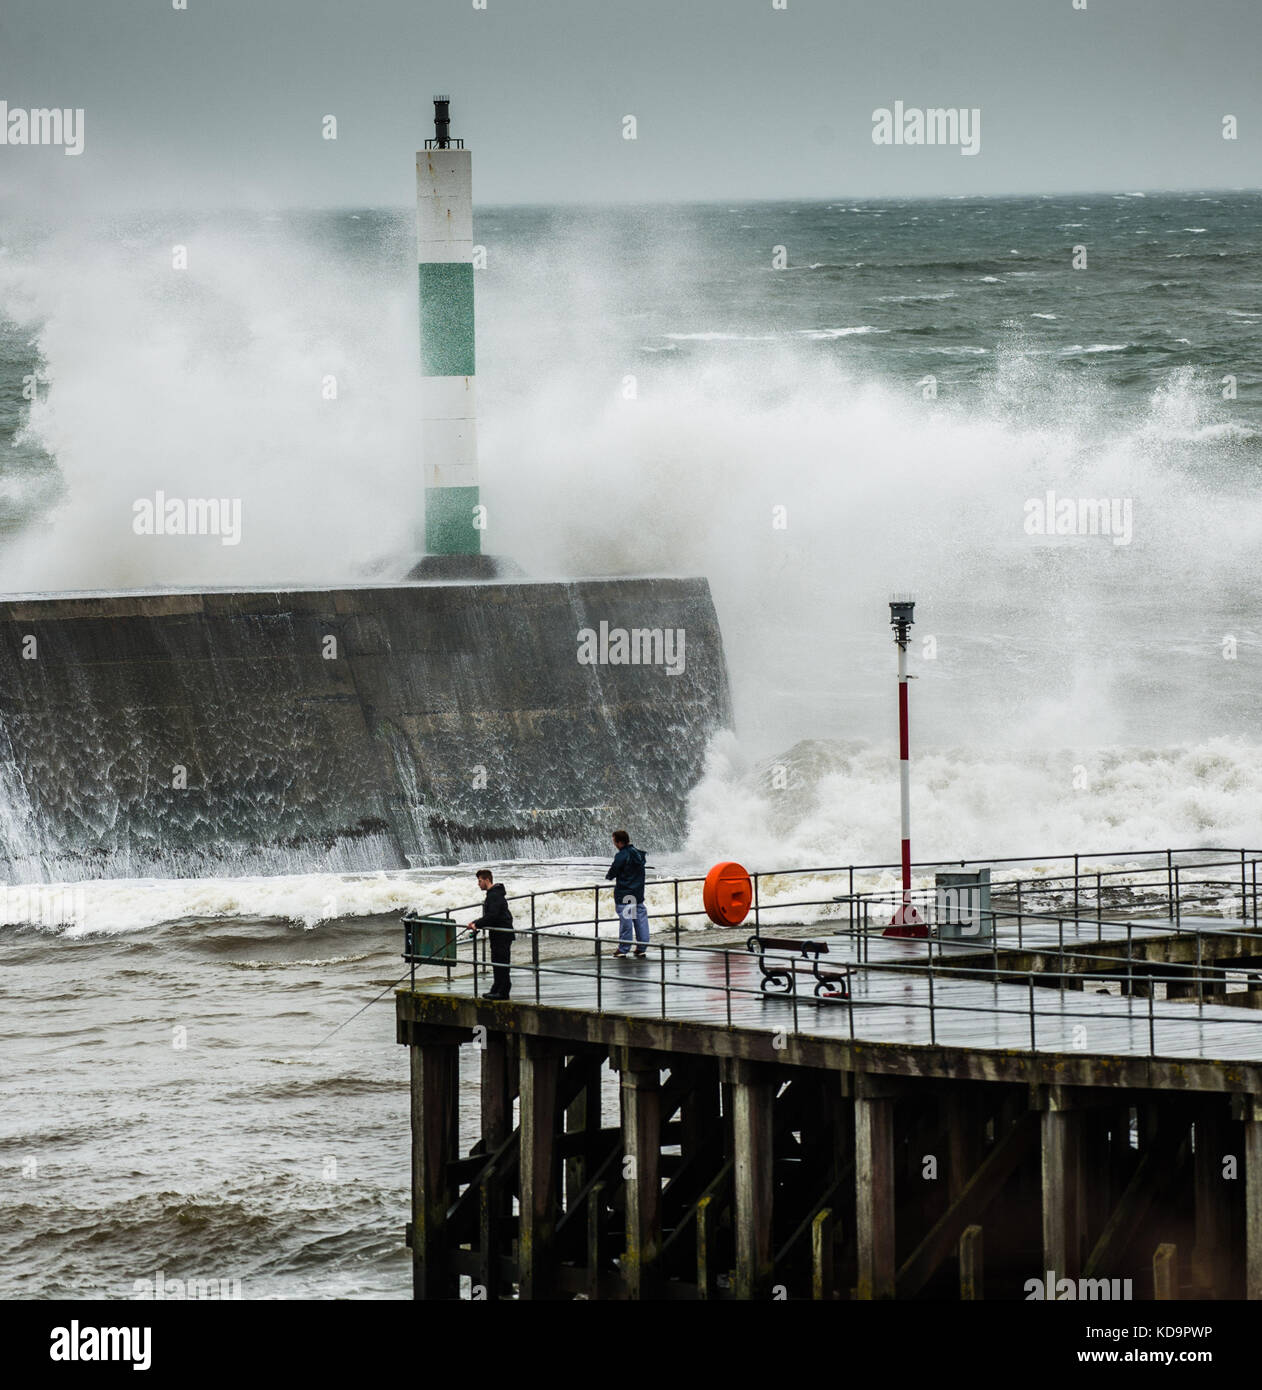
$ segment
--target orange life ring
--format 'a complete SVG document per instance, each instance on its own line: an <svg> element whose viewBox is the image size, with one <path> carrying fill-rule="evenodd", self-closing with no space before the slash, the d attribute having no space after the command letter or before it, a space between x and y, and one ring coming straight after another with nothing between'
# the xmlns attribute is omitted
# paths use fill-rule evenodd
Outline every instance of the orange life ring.
<svg viewBox="0 0 1262 1390"><path fill-rule="evenodd" d="M743 922L752 907L753 891L751 878L741 864L731 861L717 863L707 874L703 890L703 904L710 921L723 926L736 926Z"/></svg>

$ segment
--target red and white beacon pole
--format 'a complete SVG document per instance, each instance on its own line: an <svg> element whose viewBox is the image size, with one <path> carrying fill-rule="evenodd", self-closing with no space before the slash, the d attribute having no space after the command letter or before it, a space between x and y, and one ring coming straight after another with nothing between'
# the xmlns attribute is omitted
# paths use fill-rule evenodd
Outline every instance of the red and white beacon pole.
<svg viewBox="0 0 1262 1390"><path fill-rule="evenodd" d="M909 717L907 652L915 605L910 597L903 596L890 600L891 621L898 650L899 730L900 742L901 861L902 877L902 901L884 934L890 936L927 937L928 929L911 901L911 867L909 789Z"/></svg>

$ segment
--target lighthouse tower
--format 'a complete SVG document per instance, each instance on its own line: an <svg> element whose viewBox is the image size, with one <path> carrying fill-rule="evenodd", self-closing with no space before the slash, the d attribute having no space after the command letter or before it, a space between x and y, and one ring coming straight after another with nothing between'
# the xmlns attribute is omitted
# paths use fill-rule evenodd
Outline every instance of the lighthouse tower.
<svg viewBox="0 0 1262 1390"><path fill-rule="evenodd" d="M474 277L472 261L472 205L471 152L450 136L449 97L434 97L435 135L416 156L417 226L424 449L425 528L424 549L430 555L479 556L481 532L475 523L479 504L476 435L475 380Z"/></svg>

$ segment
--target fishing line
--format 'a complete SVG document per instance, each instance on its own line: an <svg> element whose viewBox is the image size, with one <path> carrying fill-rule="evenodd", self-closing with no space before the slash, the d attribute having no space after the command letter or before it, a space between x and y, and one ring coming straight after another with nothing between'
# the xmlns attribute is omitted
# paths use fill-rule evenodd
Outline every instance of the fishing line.
<svg viewBox="0 0 1262 1390"><path fill-rule="evenodd" d="M395 981L389 984L363 1006L328 1033L309 1049L309 1053L315 1050L370 1007L411 975L413 967L410 965L408 970ZM467 927L459 931L455 938L456 943L465 934L474 935Z"/></svg>

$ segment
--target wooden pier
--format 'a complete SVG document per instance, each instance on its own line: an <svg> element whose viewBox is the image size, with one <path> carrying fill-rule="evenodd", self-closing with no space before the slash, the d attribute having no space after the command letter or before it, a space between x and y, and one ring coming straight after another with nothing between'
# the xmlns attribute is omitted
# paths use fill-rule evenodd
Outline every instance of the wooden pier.
<svg viewBox="0 0 1262 1390"><path fill-rule="evenodd" d="M515 968L512 1001L478 999L471 978L416 985L397 993L398 1039L411 1053L413 1208L408 1232L416 1298L1029 1299L1032 1281L1090 1280L1101 1297L1262 1298L1262 1020L1248 1010L1155 984L1162 972L1207 959L1249 965L1254 949L1244 940L1208 946L1151 923L1129 958L1131 989L1097 993L1095 976L1118 976L1116 927L1064 947L1100 963L1080 962L1078 988L1051 988L1034 939L984 979L978 949L958 972L914 942L837 943L855 964L849 1000L764 996L756 957L742 951L655 946L647 962L617 962L591 955ZM479 1053L481 1135L468 1153L460 1151L457 1118L461 1047ZM618 1104L601 1106L604 1069L616 1071Z"/></svg>

